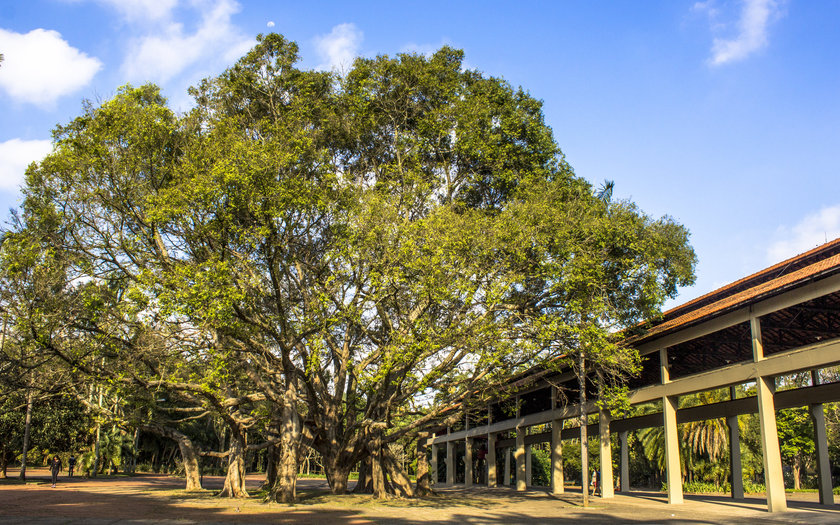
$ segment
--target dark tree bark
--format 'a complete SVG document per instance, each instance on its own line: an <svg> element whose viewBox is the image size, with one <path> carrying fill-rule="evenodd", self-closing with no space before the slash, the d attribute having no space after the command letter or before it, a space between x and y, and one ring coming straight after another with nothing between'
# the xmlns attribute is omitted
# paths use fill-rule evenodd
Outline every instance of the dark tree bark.
<svg viewBox="0 0 840 525"><path fill-rule="evenodd" d="M589 503L589 471L588 441L587 428L588 420L586 410L586 382L585 357L582 350L579 356L579 364L577 374L580 395L579 400L579 409L581 457L581 474L582 486L583 506L587 507Z"/></svg>
<svg viewBox="0 0 840 525"><path fill-rule="evenodd" d="M277 478L270 495L273 500L282 503L293 503L296 499L296 484L298 465L298 455L301 437L300 420L294 405L295 393L292 387L287 389L287 396L281 411L280 452L280 460L278 464Z"/></svg>
<svg viewBox="0 0 840 525"><path fill-rule="evenodd" d="M196 449L189 437L173 428L155 424L149 424L142 427L143 430L154 433L161 436L175 440L178 444L185 470L186 486L186 491L194 491L202 489Z"/></svg>
<svg viewBox="0 0 840 525"><path fill-rule="evenodd" d="M388 494L386 483L385 473L383 467L381 432L375 431L371 437L371 441L369 446L371 470L370 474L372 481L373 494L376 499L385 499Z"/></svg>
<svg viewBox="0 0 840 525"><path fill-rule="evenodd" d="M414 496L414 491L408 477L400 464L393 455L390 449L387 445L382 448L382 457L384 470L390 480L390 486L391 492L401 497L409 498Z"/></svg>
<svg viewBox="0 0 840 525"><path fill-rule="evenodd" d="M421 497L434 494L431 483L429 464L427 455L428 451L428 442L429 432L421 432L418 436L416 448L417 452L417 471L415 495Z"/></svg>
<svg viewBox="0 0 840 525"><path fill-rule="evenodd" d="M27 402L25 420L24 436L23 443L21 464L19 476L20 480L25 480L26 478L27 457L28 453L30 437L31 418L32 406L32 395L30 390L27 395Z"/></svg>
<svg viewBox="0 0 840 525"><path fill-rule="evenodd" d="M371 469L370 464L370 457L366 455L360 462L358 481L353 491L355 493L372 493L372 480L370 474Z"/></svg>
<svg viewBox="0 0 840 525"><path fill-rule="evenodd" d="M238 432L231 435L228 459L228 467L226 476L222 490L218 495L219 497L242 498L249 497L245 487L245 451L246 445L244 433Z"/></svg>
<svg viewBox="0 0 840 525"><path fill-rule="evenodd" d="M266 479L263 486L270 490L275 484L277 479L278 465L280 458L279 445L272 445L268 447L266 462Z"/></svg>

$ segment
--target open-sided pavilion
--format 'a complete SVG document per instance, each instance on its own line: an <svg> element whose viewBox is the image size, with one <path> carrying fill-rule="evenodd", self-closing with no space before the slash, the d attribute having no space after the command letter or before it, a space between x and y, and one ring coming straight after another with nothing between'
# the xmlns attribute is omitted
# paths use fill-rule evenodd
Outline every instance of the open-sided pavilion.
<svg viewBox="0 0 840 525"><path fill-rule="evenodd" d="M664 427L667 494L670 505L683 502L678 423L725 418L728 424L733 498L744 498L737 415L758 413L768 511L781 512L787 508L775 411L785 408L808 407L813 421L820 502L826 506L834 503L823 403L840 401L840 382L821 384L819 370L840 364L840 238L749 276L664 313L663 318L643 334L626 340L643 356L643 370L630 386L629 400L632 406L661 401L661 412L615 420L596 406L594 394L584 407L589 414L598 414L598 423L587 425L588 433L600 440L601 497L609 498L614 496L614 477L610 435L617 432L621 441L619 491L630 493L628 432L658 426ZM474 484L473 456L477 441L486 455L486 466L480 479L490 486L515 484L517 490L526 490L531 483L530 446L549 442L551 451L550 484L553 493L563 493L562 440L580 437L580 427L564 428L564 421L578 417L580 406L567 392L577 392L577 381L572 372L536 377L528 388L488 406L486 417L465 420L463 427L436 432L432 439L431 479L454 485L456 477L455 455L463 448L465 485ZM729 400L680 409L677 402L682 395L729 388ZM810 386L776 391L778 378L797 373L811 373ZM755 395L738 397L736 386L755 383ZM504 472L497 472L497 455L505 454ZM439 454L445 447L445 469L439 469ZM512 455L514 459L514 472L510 472Z"/></svg>

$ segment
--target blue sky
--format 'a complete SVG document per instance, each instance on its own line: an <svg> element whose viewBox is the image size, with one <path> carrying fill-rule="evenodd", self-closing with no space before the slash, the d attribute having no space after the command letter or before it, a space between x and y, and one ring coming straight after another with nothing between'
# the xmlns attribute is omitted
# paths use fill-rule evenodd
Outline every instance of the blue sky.
<svg viewBox="0 0 840 525"><path fill-rule="evenodd" d="M0 208L3 221L19 202L19 187L26 164L48 153L51 129L79 114L83 100L108 99L122 84L151 81L161 85L174 110L190 107L186 88L204 77L217 74L248 50L259 32L277 31L300 44L303 67L341 70L355 57L411 51L426 53L446 44L465 49L467 65L521 86L545 103L545 114L565 155L578 174L596 183L613 179L618 197L631 199L652 216L671 215L690 229L699 260L696 286L684 289L671 307L840 235L840 1L784 0L482 2L306 2L207 0L0 0L0 52L7 58L0 67Z"/></svg>

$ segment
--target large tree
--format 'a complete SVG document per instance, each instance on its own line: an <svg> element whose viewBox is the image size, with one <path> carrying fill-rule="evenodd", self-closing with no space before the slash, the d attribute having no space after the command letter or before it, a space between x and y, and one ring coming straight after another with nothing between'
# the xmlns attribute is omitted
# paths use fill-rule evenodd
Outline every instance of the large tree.
<svg viewBox="0 0 840 525"><path fill-rule="evenodd" d="M297 45L271 33L228 70L192 89L197 106L185 116L173 115L155 87L123 88L116 97L56 130L56 151L28 173L23 231L51 231L35 243L63 256L54 299L57 323L34 341L78 369L123 387L168 388L191 410L207 410L226 421L231 433L227 495L243 496L242 463L249 429L260 423L274 433L265 446L279 445L280 458L272 497L293 502L300 445L307 442L324 457L331 490L344 493L351 468L362 462L370 489L378 495L414 493L389 444L413 437L505 384L512 374L579 351L582 378L594 364L601 377L618 377L635 364L633 353L616 345L609 334L649 313L691 276L693 258L684 229L669 219L651 220L629 203L611 201L573 173L543 120L541 103L526 92L462 67L462 52L446 47L429 57L411 54L357 60L345 77L297 69ZM178 440L177 435L151 423L147 427Z"/></svg>

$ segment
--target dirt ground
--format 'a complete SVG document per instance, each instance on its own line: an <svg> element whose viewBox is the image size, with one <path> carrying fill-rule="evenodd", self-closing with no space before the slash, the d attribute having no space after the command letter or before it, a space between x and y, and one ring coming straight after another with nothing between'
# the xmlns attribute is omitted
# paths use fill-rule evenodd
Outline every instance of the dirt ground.
<svg viewBox="0 0 840 525"><path fill-rule="evenodd" d="M685 504L670 506L662 493L634 492L631 496L619 495L609 500L594 499L591 507L583 508L579 491L554 497L539 489L520 493L505 488L439 488L439 496L420 500L392 500L377 502L365 495L329 496L325 480L300 479L298 483L300 502L293 506L265 503L258 497L241 500L219 499L212 494L223 484L221 477L204 477L205 490L197 493L185 493L183 480L163 475L144 474L133 477L113 477L94 479L60 477L58 487L51 489L47 470L29 470L28 483L16 482L17 471L9 470L10 479L0 481L0 525L26 523L47 525L62 524L166 523L175 524L210 523L272 523L326 525L335 523L356 525L371 524L407 525L424 523L477 524L625 523L629 524L806 523L810 525L840 523L840 504L827 507L818 504L816 494L788 495L790 511L784 514L767 514L763 499L753 498L737 501L724 496L687 496ZM249 476L247 480L249 491L256 493L262 480L261 476Z"/></svg>

